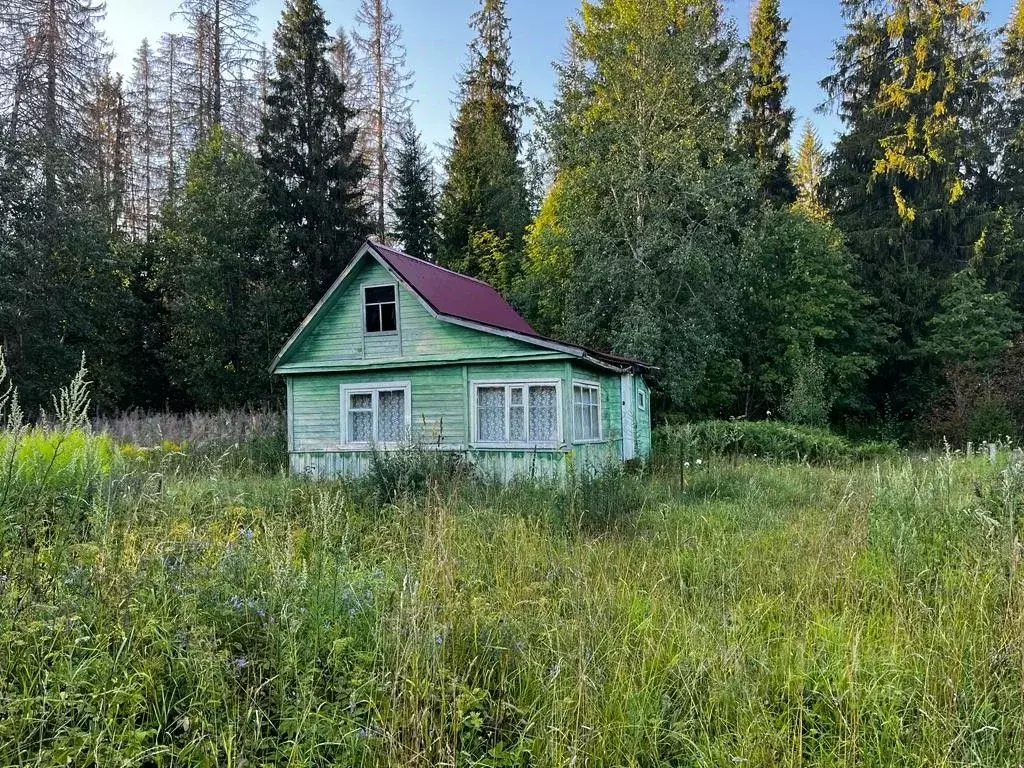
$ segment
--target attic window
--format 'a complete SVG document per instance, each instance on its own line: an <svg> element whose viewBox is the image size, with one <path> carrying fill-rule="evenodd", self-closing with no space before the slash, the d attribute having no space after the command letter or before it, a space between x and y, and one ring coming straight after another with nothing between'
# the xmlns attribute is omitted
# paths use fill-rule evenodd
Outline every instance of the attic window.
<svg viewBox="0 0 1024 768"><path fill-rule="evenodd" d="M397 313L396 290L394 285L364 286L364 320L366 333L384 333L397 331Z"/></svg>

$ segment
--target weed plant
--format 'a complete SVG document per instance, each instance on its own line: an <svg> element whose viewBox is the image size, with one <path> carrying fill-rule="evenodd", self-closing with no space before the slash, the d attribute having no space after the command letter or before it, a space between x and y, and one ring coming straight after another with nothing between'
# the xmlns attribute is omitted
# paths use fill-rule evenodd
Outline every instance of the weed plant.
<svg viewBox="0 0 1024 768"><path fill-rule="evenodd" d="M706 456L681 486L674 468L643 474L609 474L564 485L413 482L382 502L370 483L310 482L273 472L143 472L110 440L76 427L63 442L58 455L85 454L75 471L58 469L52 491L21 494L5 508L8 518L48 510L52 518L75 498L89 524L51 527L44 535L0 539L0 765L65 766L878 766L1019 766L1024 760L1024 602L1018 529L1024 491L1020 468L991 467L984 459L884 457L870 462L806 463ZM61 429L27 436L20 427L3 438L17 443L14 466L44 467Z"/></svg>

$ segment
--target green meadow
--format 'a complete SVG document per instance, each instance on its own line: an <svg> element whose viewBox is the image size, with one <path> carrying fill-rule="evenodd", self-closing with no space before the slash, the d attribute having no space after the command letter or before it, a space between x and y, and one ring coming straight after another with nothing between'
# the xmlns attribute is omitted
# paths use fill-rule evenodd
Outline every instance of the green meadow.
<svg viewBox="0 0 1024 768"><path fill-rule="evenodd" d="M356 483L319 483L285 476L266 446L233 445L205 452L172 443L148 449L57 426L0 439L5 464L0 487L0 765L66 766L377 766L894 766L1017 766L1024 758L1024 598L1016 517L1024 495L1024 474L980 459L899 456L823 463L712 456L551 487L526 483L501 488L428 472L400 489L382 474Z"/></svg>

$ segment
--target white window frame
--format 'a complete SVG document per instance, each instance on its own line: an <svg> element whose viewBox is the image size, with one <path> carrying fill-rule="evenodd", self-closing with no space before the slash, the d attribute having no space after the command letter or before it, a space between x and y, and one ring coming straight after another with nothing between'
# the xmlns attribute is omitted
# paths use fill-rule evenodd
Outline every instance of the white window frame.
<svg viewBox="0 0 1024 768"><path fill-rule="evenodd" d="M361 285L361 322L364 335L375 337L396 335L399 333L400 319L400 305L398 284L394 282L377 282L373 283L366 283ZM384 287L392 287L394 291L395 314L396 326L394 330L369 331L366 324L367 306L367 298L366 294L369 289L381 288ZM379 306L386 302L373 302L373 306Z"/></svg>
<svg viewBox="0 0 1024 768"><path fill-rule="evenodd" d="M383 449L399 447L408 444L411 439L411 386L409 381L354 383L340 385L340 433L342 446L352 449L363 450L374 447ZM404 416L405 436L402 441L379 442L373 439L369 441L356 441L351 439L349 413L350 396L356 394L371 394L371 403L372 421L371 434L376 437L378 429L379 392L404 391Z"/></svg>
<svg viewBox="0 0 1024 768"><path fill-rule="evenodd" d="M528 450L538 448L553 449L563 445L563 409L561 383L560 379L542 380L474 380L470 382L470 443L471 447L490 448L519 449ZM478 436L478 389L504 387L505 391L505 430L507 435L510 427L509 411L511 398L510 389L517 387L524 387L524 430L528 440L521 441L479 441ZM555 387L556 427L554 441L529 441L529 387Z"/></svg>
<svg viewBox="0 0 1024 768"><path fill-rule="evenodd" d="M572 383L573 388L572 399L572 411L573 439L574 443L581 444L599 443L604 441L603 418L603 405L602 388L599 382L588 380L580 380L574 379ZM580 437L575 434L575 410L576 406L575 395L575 389L578 387L596 390L597 397L598 417L598 436L595 438L584 438Z"/></svg>
<svg viewBox="0 0 1024 768"><path fill-rule="evenodd" d="M647 410L647 393L644 385L640 384L637 389L637 393L636 397L638 410Z"/></svg>

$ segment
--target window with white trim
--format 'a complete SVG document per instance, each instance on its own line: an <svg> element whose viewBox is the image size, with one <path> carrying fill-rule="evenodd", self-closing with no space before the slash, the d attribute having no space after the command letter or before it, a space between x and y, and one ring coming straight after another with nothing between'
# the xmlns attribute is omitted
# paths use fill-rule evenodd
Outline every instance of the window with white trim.
<svg viewBox="0 0 1024 768"><path fill-rule="evenodd" d="M601 393L600 386L596 384L573 382L573 393L574 440L578 442L601 440Z"/></svg>
<svg viewBox="0 0 1024 768"><path fill-rule="evenodd" d="M410 410L410 392L409 383L398 383L342 386L342 443L353 445L383 445L404 443L408 439L411 425Z"/></svg>
<svg viewBox="0 0 1024 768"><path fill-rule="evenodd" d="M642 386L637 390L637 405L639 410L646 410L646 392Z"/></svg>
<svg viewBox="0 0 1024 768"><path fill-rule="evenodd" d="M472 404L474 416L474 441L479 444L490 445L554 445L559 441L560 427L558 385L553 382L474 382L472 394Z"/></svg>
<svg viewBox="0 0 1024 768"><path fill-rule="evenodd" d="M382 333L395 332L397 328L397 308L396 287L392 284L363 287L364 307L364 329L366 333Z"/></svg>

